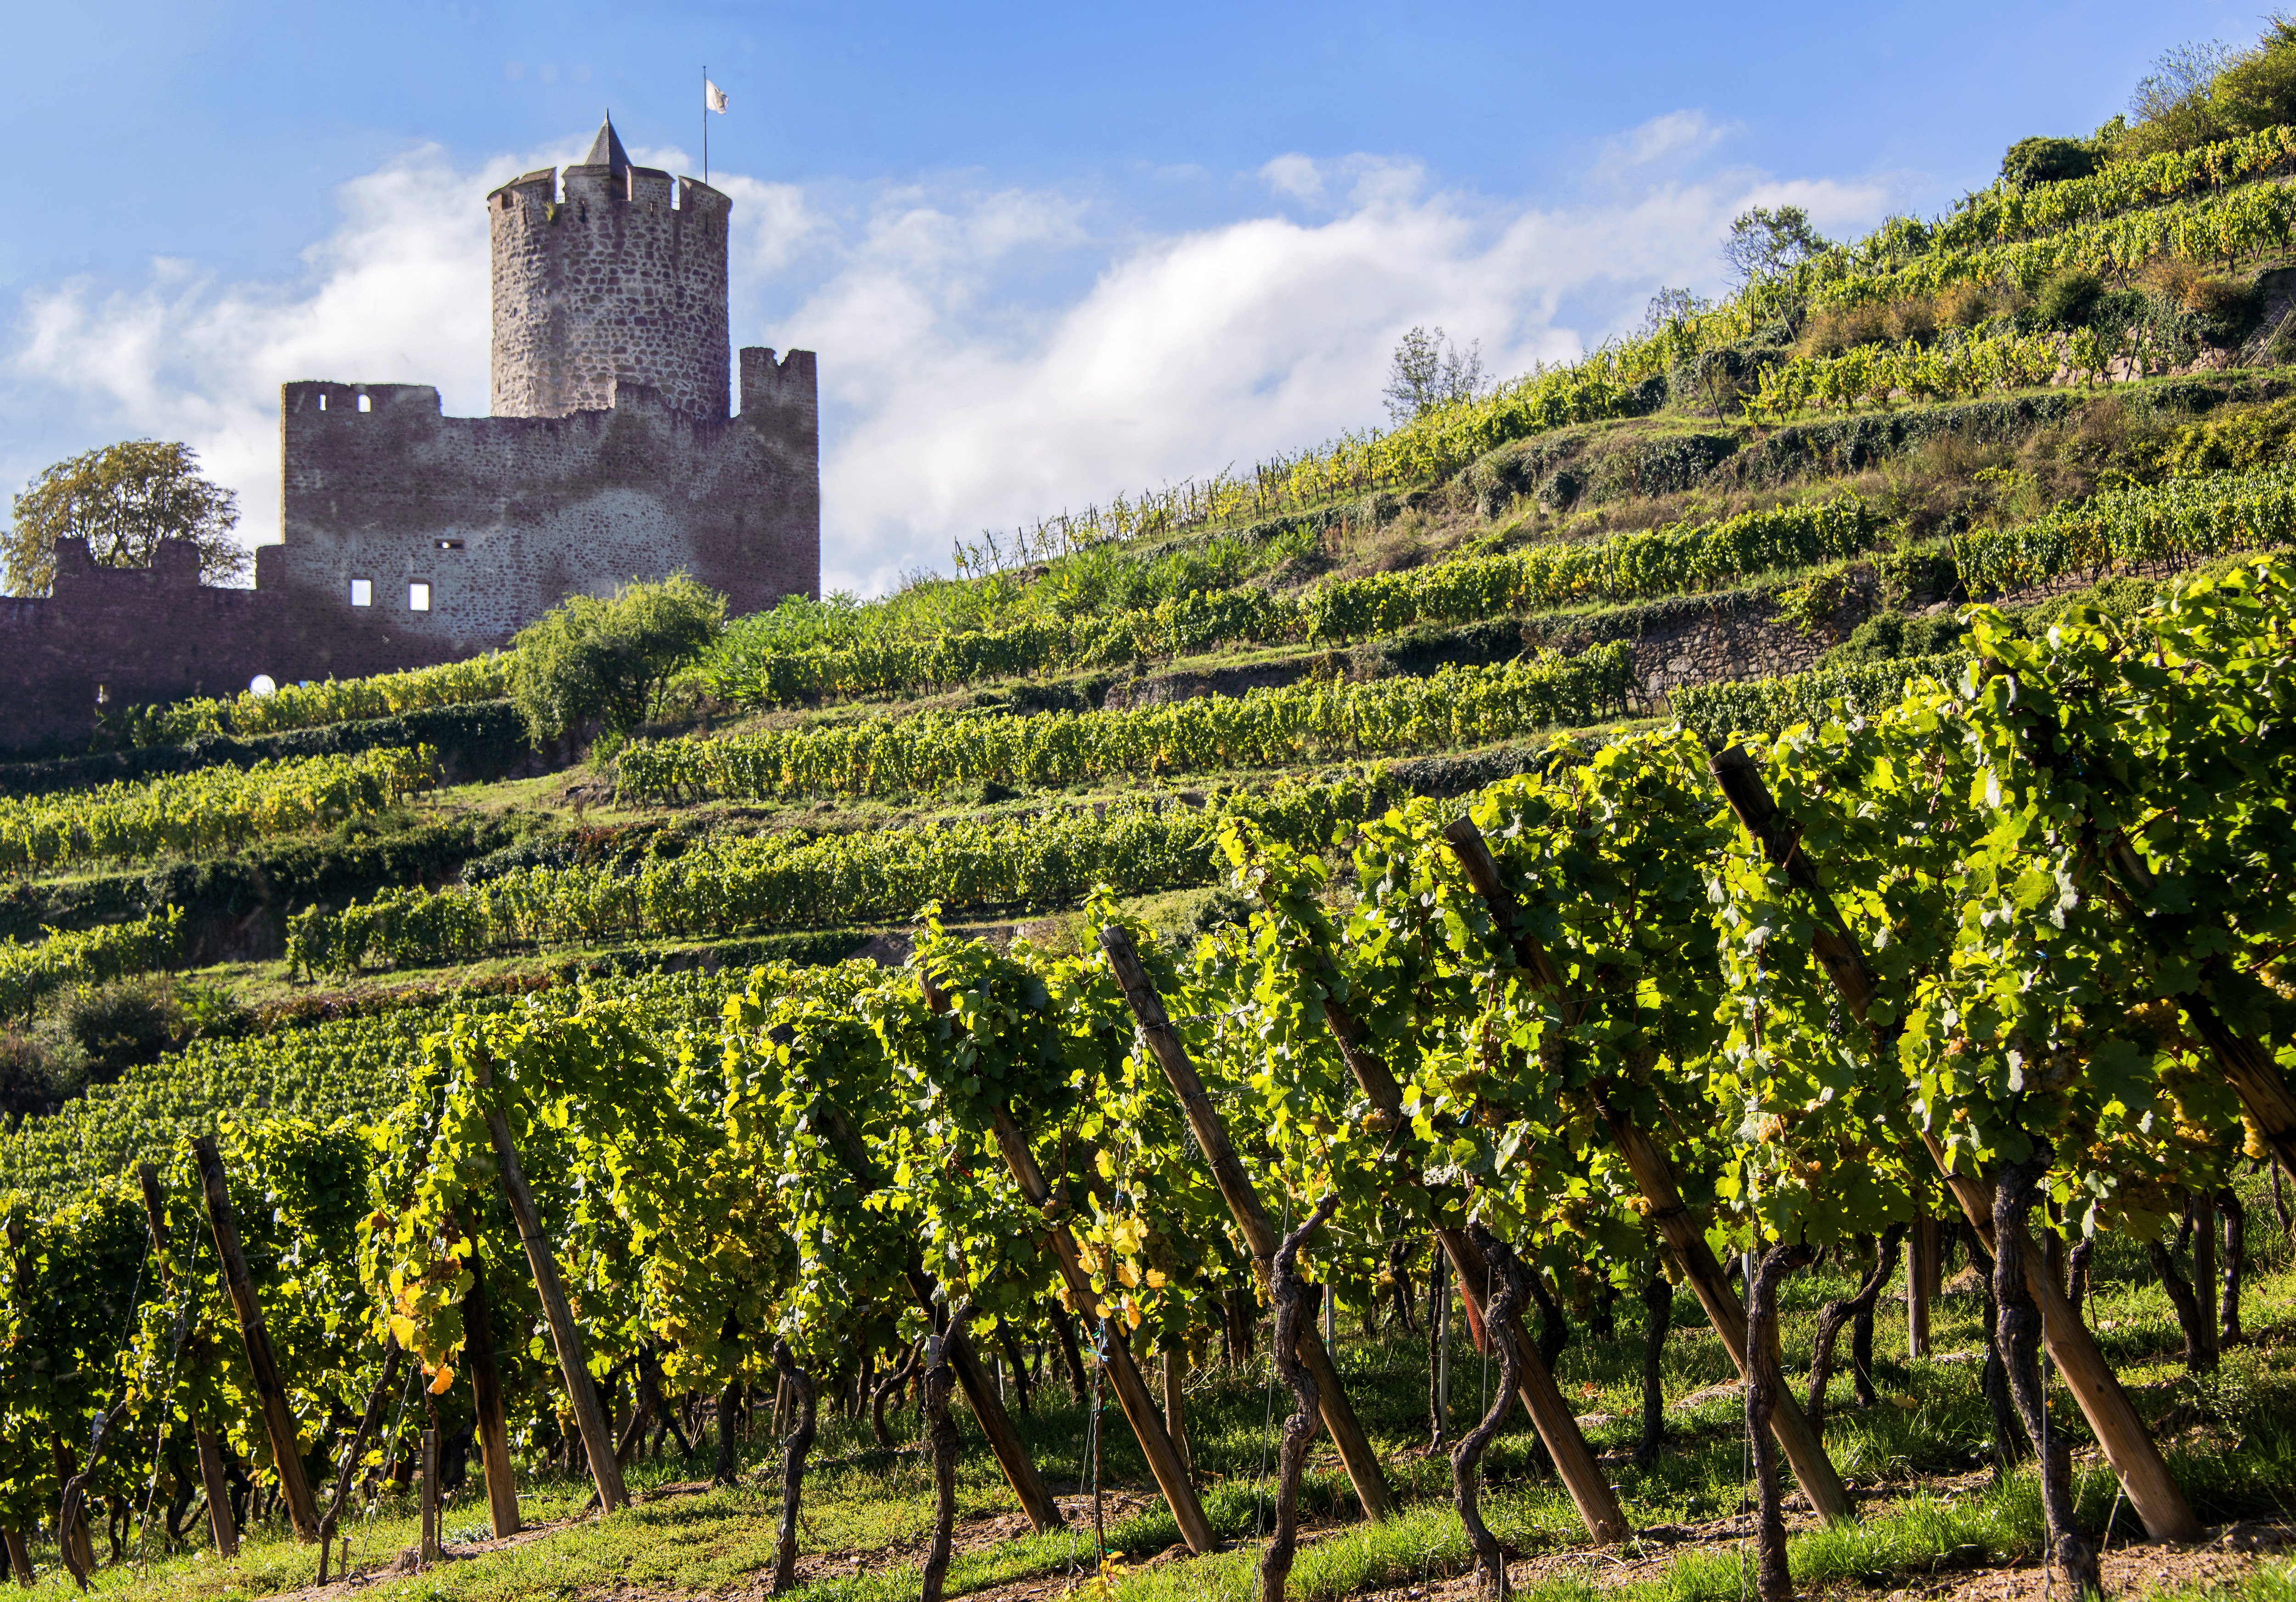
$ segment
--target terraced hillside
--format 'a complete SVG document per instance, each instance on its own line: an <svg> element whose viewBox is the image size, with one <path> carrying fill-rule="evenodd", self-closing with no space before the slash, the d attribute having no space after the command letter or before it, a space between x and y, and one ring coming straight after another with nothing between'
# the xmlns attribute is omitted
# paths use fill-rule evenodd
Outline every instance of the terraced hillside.
<svg viewBox="0 0 2296 1602"><path fill-rule="evenodd" d="M0 1528L25 1585L207 1598L346 1584L424 1597L766 1590L833 1597L1034 1596L1078 1584L1127 1597L1628 1591L1655 1596L2289 1586L2268 1547L2296 1490L2296 1302L2283 1166L2296 1171L2289 673L2296 607L2296 129L2277 126L1976 193L1949 215L1780 261L1717 306L1671 297L1637 336L1401 424L967 548L958 577L736 618L617 702L564 639L447 669L129 712L98 750L0 763Z"/></svg>

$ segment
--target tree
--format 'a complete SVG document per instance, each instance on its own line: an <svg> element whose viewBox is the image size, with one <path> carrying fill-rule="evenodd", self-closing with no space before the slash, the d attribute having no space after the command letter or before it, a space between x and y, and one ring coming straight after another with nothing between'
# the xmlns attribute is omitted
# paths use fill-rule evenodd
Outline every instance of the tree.
<svg viewBox="0 0 2296 1602"><path fill-rule="evenodd" d="M1757 205L1734 220L1721 254L1744 284L1759 278L1781 275L1830 248L1830 242L1816 231L1806 210L1797 206L1787 205L1773 209Z"/></svg>
<svg viewBox="0 0 2296 1602"><path fill-rule="evenodd" d="M1398 425L1443 406L1476 398L1487 388L1478 340L1463 350L1453 345L1439 325L1431 331L1416 325L1402 338L1393 353L1390 379L1382 396L1390 419Z"/></svg>
<svg viewBox="0 0 2296 1602"><path fill-rule="evenodd" d="M2221 44L2212 42L2181 45L2158 57L2153 71L2139 81L2129 105L2136 120L2123 138L2118 154L2138 158L2173 150L2190 149L2219 138L2226 130L2212 103L2211 89L2218 76L2233 64L2234 54Z"/></svg>
<svg viewBox="0 0 2296 1602"><path fill-rule="evenodd" d="M510 693L536 744L594 721L627 738L655 713L671 677L715 639L723 623L726 600L682 573L656 583L632 582L609 599L576 595L513 638Z"/></svg>
<svg viewBox="0 0 2296 1602"><path fill-rule="evenodd" d="M1667 333L1678 336L1684 333L1692 320L1711 309L1711 302L1688 288L1661 287L1648 301L1640 335L1646 338Z"/></svg>
<svg viewBox="0 0 2296 1602"><path fill-rule="evenodd" d="M246 573L250 554L230 537L238 519L236 494L201 475L193 450L183 443L144 440L119 443L54 463L12 498L13 520L4 542L5 580L11 594L45 596L53 587L55 542L61 538L83 537L96 564L117 567L148 566L162 538L190 539L199 551L202 580L226 583Z"/></svg>
<svg viewBox="0 0 2296 1602"><path fill-rule="evenodd" d="M2002 178L2020 186L2087 177L2095 172L2102 162L2098 152L2089 142L2062 137L2037 136L2016 141L2005 152L2000 169Z"/></svg>
<svg viewBox="0 0 2296 1602"><path fill-rule="evenodd" d="M2296 20L2284 14L2273 17L2257 48L2237 59L2218 75L2210 87L2210 101L2217 120L2229 134L2241 135L2296 120Z"/></svg>

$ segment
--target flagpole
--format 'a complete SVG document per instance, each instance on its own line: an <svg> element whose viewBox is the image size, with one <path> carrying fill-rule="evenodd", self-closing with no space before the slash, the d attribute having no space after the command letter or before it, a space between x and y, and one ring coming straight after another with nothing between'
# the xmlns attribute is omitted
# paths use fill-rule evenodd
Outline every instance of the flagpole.
<svg viewBox="0 0 2296 1602"><path fill-rule="evenodd" d="M705 87L702 126L703 133L702 147L704 157L704 181L707 185L709 179L708 139L708 86L707 68L705 63L702 68Z"/></svg>

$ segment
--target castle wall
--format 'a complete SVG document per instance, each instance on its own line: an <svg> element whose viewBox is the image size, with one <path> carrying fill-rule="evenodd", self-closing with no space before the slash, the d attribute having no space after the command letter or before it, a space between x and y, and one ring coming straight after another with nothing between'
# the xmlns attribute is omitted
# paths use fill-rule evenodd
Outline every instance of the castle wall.
<svg viewBox="0 0 2296 1602"><path fill-rule="evenodd" d="M558 175L552 168L527 175L488 196L493 294L491 412L499 416L550 417L611 407L616 384L651 387L673 409L713 421L727 415L729 329L727 274L729 197L707 185L652 168L576 166L564 169L565 198L554 198Z"/></svg>
<svg viewBox="0 0 2296 1602"><path fill-rule="evenodd" d="M444 418L432 387L291 383L283 389L284 545L258 552L258 587L294 593L388 622L392 633L460 653L497 644L571 593L611 594L616 584L683 571L726 595L736 614L771 605L783 594L816 592L819 579L816 398L811 352L743 351L743 410L726 421L705 421L668 407L655 390L620 385L610 408L555 418ZM410 586L428 586L429 611L410 606ZM366 581L371 607L351 606L355 580Z"/></svg>
<svg viewBox="0 0 2296 1602"><path fill-rule="evenodd" d="M95 721L99 685L110 707L240 692L259 672L281 682L361 676L446 661L497 645L572 593L610 595L619 584L684 571L726 595L735 615L769 606L783 594L819 592L817 391L813 352L742 351L742 410L714 423L671 410L651 390L622 388L612 408L553 419L445 417L431 386L296 382L282 387L284 543L258 547L254 590L201 587L191 546L167 541L148 570L95 567L80 541L59 541L56 586L45 599L0 599L0 746L75 739ZM430 586L428 612L411 608L409 587ZM365 580L370 604L353 605L352 580Z"/></svg>

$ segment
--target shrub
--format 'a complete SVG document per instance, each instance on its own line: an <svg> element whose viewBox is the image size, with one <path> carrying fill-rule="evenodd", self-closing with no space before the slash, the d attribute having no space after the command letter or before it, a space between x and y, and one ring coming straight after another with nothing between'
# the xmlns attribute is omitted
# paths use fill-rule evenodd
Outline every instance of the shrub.
<svg viewBox="0 0 2296 1602"><path fill-rule="evenodd" d="M1937 303L1930 298L1915 298L1893 303L1887 310L1885 324L1890 337L1900 342L1911 341L1927 344L1935 338L1939 322Z"/></svg>
<svg viewBox="0 0 2296 1602"><path fill-rule="evenodd" d="M2104 291L2102 280L2092 271L2070 267L2054 274L2041 286L2034 311L2043 327L2068 331L2087 325L2096 313Z"/></svg>
<svg viewBox="0 0 2296 1602"><path fill-rule="evenodd" d="M1817 666L1823 669L1842 668L1940 654L1958 648L1965 627L1949 613L1909 617L1896 612L1883 612L1864 620L1840 645L1822 657Z"/></svg>
<svg viewBox="0 0 2296 1602"><path fill-rule="evenodd" d="M2063 181L2090 177L2100 164L2097 153L2088 142L2059 137L2038 136L2020 140L2010 147L2001 163L2001 178L2018 185Z"/></svg>
<svg viewBox="0 0 2296 1602"><path fill-rule="evenodd" d="M1973 328L1986 321L1992 314L1991 299L1985 286L1973 281L1953 285L1939 296L1936 304L1939 320L1946 326L1963 330Z"/></svg>
<svg viewBox="0 0 2296 1602"><path fill-rule="evenodd" d="M653 715L674 673L702 654L721 631L726 604L724 597L681 574L660 582L624 586L610 601L580 595L572 597L514 637L510 693L536 745L587 724L600 724L626 739Z"/></svg>
<svg viewBox="0 0 2296 1602"><path fill-rule="evenodd" d="M1827 307L1812 316L1804 330L1800 349L1804 355L1833 356L1857 346L1884 341L1890 337L1886 309L1878 303Z"/></svg>
<svg viewBox="0 0 2296 1602"><path fill-rule="evenodd" d="M86 1083L109 1083L131 1067L153 1061L188 1035L188 1024L170 979L156 975L126 979L104 984L75 986L53 1001L35 1029L35 1037L47 1045L53 1060L83 1063Z"/></svg>

